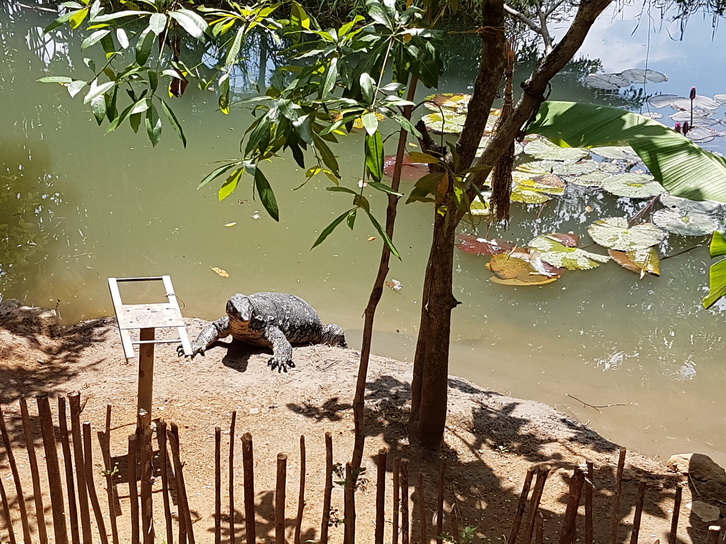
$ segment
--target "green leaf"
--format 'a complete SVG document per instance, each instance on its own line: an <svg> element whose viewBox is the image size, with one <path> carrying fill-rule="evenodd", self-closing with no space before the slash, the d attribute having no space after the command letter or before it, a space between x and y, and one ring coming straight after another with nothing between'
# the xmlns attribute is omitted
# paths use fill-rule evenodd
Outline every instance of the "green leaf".
<svg viewBox="0 0 726 544"><path fill-rule="evenodd" d="M711 306L721 298L726 295L726 259L724 259L710 267L709 276L709 295L704 298L702 303L705 309Z"/></svg>
<svg viewBox="0 0 726 544"><path fill-rule="evenodd" d="M141 34L136 45L136 62L142 67L148 59L155 40L155 35L148 26Z"/></svg>
<svg viewBox="0 0 726 544"><path fill-rule="evenodd" d="M113 81L106 82L100 85L97 85L97 80L93 80L90 85L89 91L84 98L84 104L88 104L96 98L102 95L107 91L113 87L116 83Z"/></svg>
<svg viewBox="0 0 726 544"><path fill-rule="evenodd" d="M726 203L726 160L701 148L682 135L659 123L634 113L611 107L567 102L546 101L542 104L535 122L529 127L528 132L541 134L558 144L573 147L588 147L629 144L640 157L654 176L672 194L695 200L714 200Z"/></svg>
<svg viewBox="0 0 726 544"><path fill-rule="evenodd" d="M231 45L226 57L225 62L225 67L235 63L241 47L242 41L245 35L245 27L240 27L237 32Z"/></svg>
<svg viewBox="0 0 726 544"><path fill-rule="evenodd" d="M371 136L377 132L378 128L378 120L374 112L366 112L361 118L364 127L367 133L367 135Z"/></svg>
<svg viewBox="0 0 726 544"><path fill-rule="evenodd" d="M236 188L245 169L242 167L237 169L228 177L224 183L220 188L218 194L218 198L220 202L232 194Z"/></svg>
<svg viewBox="0 0 726 544"><path fill-rule="evenodd" d="M57 83L66 85L71 83L73 80L72 78L65 76L50 76L38 79L37 81L43 83Z"/></svg>
<svg viewBox="0 0 726 544"><path fill-rule="evenodd" d="M130 17L134 17L139 18L149 16L151 15L151 12L130 10L127 10L103 15L101 15L95 18L93 22L96 23L107 22L121 18Z"/></svg>
<svg viewBox="0 0 726 544"><path fill-rule="evenodd" d="M373 103L374 99L374 88L375 82L367 72L363 72L360 76L360 86L364 101L369 105Z"/></svg>
<svg viewBox="0 0 726 544"><path fill-rule="evenodd" d="M240 164L239 161L234 161L234 162L226 164L217 168L211 172L201 180L197 187L198 190L205 186L214 179L224 173Z"/></svg>
<svg viewBox="0 0 726 544"><path fill-rule="evenodd" d="M372 181L367 183L369 186L385 193L401 197L403 196L403 194L395 191L388 185L378 182Z"/></svg>
<svg viewBox="0 0 726 544"><path fill-rule="evenodd" d="M71 29L75 29L79 27L87 17L89 13L89 8L85 8L76 12L70 17L69 21L69 25Z"/></svg>
<svg viewBox="0 0 726 544"><path fill-rule="evenodd" d="M316 247L324 241L333 231L336 227L346 219L350 212L356 209L354 208L347 211L342 214L335 219L324 229L316 240L311 248L312 249Z"/></svg>
<svg viewBox="0 0 726 544"><path fill-rule="evenodd" d="M140 126L142 118L141 112L136 112L138 113L133 113L129 114L129 122L132 129L134 133L138 133L138 130Z"/></svg>
<svg viewBox="0 0 726 544"><path fill-rule="evenodd" d="M333 57L330 62L324 78L320 96L322 100L323 99L327 98L328 94L332 91L335 86L337 79L338 72L337 67L338 57Z"/></svg>
<svg viewBox="0 0 726 544"><path fill-rule="evenodd" d="M67 88L69 95L73 98L88 84L84 81L80 80L76 80L68 84Z"/></svg>
<svg viewBox="0 0 726 544"><path fill-rule="evenodd" d="M341 192L349 194L356 196L358 196L357 192L349 188L341 186L329 186L331 187L326 187L326 190L332 192Z"/></svg>
<svg viewBox="0 0 726 544"><path fill-rule="evenodd" d="M255 186L261 201L266 210L273 219L279 222L279 209L272 189L267 179L262 172L259 167L256 166L254 176Z"/></svg>
<svg viewBox="0 0 726 544"><path fill-rule="evenodd" d="M175 115L170 107L162 99L161 104L162 109L167 117L178 136L181 140L185 148L187 143L182 127L178 121Z"/></svg>
<svg viewBox="0 0 726 544"><path fill-rule="evenodd" d="M157 90L159 81L157 72L151 69L148 73L149 82L151 91L152 91L152 94Z"/></svg>
<svg viewBox="0 0 726 544"><path fill-rule="evenodd" d="M167 16L162 13L154 13L150 18L149 23L149 27L154 34L158 36L165 30L167 23Z"/></svg>
<svg viewBox="0 0 726 544"><path fill-rule="evenodd" d="M365 211L374 227L384 241L385 244L389 249L393 255L400 259L401 258L399 253L392 241L380 224L372 214L369 209L364 208Z"/></svg>
<svg viewBox="0 0 726 544"><path fill-rule="evenodd" d="M98 42L106 36L110 34L111 30L105 29L103 30L99 30L92 33L91 35L84 39L81 45L81 49L85 49L92 46Z"/></svg>
<svg viewBox="0 0 726 544"><path fill-rule="evenodd" d="M98 124L101 125L106 115L107 110L106 105L106 98L104 95L100 95L92 99L90 103L92 112Z"/></svg>
<svg viewBox="0 0 726 544"><path fill-rule="evenodd" d="M121 49L125 49L129 47L130 43L127 35L124 29L118 28L116 31L116 36L119 43Z"/></svg>
<svg viewBox="0 0 726 544"><path fill-rule="evenodd" d="M365 139L366 153L365 157L366 167L370 175L375 181L380 182L383 176L384 154L384 147L382 137L379 131L377 131L372 135L366 134Z"/></svg>
<svg viewBox="0 0 726 544"><path fill-rule="evenodd" d="M230 89L229 74L225 74L220 78L219 97L219 103L220 111L225 114L230 114Z"/></svg>
<svg viewBox="0 0 726 544"><path fill-rule="evenodd" d="M716 231L712 234L712 238L709 249L711 258L719 256L726 255L726 239L721 231Z"/></svg>
<svg viewBox="0 0 726 544"><path fill-rule="evenodd" d="M194 12L183 8L176 11L169 12L169 15L176 20L183 29L193 37L198 39L202 37L207 28L207 23L201 16Z"/></svg>
<svg viewBox="0 0 726 544"><path fill-rule="evenodd" d="M157 145L161 138L162 126L160 117L156 108L153 104L151 104L145 119L145 123L149 139L154 147Z"/></svg>
<svg viewBox="0 0 726 544"><path fill-rule="evenodd" d="M339 166L334 154L327 145L324 140L315 134L313 134L313 140L315 147L319 152L324 163L330 170L333 175L337 178L340 178L339 170Z"/></svg>

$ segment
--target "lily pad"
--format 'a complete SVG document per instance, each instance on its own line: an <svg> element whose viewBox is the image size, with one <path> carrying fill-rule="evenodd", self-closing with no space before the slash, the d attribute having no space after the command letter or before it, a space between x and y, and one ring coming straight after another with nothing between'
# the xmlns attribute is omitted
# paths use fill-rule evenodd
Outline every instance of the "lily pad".
<svg viewBox="0 0 726 544"><path fill-rule="evenodd" d="M687 136L691 141L698 143L703 143L711 141L717 137L723 134L709 128L697 126L692 129L688 131Z"/></svg>
<svg viewBox="0 0 726 544"><path fill-rule="evenodd" d="M588 174L594 172L599 169L599 165L596 161L588 160L580 160L576 162L565 162L553 160L542 160L540 161L528 161L517 166L517 170L534 174L540 174L551 173L563 176L575 176Z"/></svg>
<svg viewBox="0 0 726 544"><path fill-rule="evenodd" d="M673 102L677 99L682 98L678 95L672 94L662 94L653 96L648 99L648 103L652 106L656 108L660 108L668 106L672 106Z"/></svg>
<svg viewBox="0 0 726 544"><path fill-rule="evenodd" d="M550 195L560 195L564 193L565 187L565 183L559 178L551 174L544 174L544 175L533 177L516 177L513 185L510 200L513 202L519 202L529 204L540 204L546 202L551 199Z"/></svg>
<svg viewBox="0 0 726 544"><path fill-rule="evenodd" d="M494 255L486 266L490 270L497 276L491 279L497 283L508 285L525 286L543 285L556 281L561 275L544 275L538 273L528 260L529 256L529 252L514 252Z"/></svg>
<svg viewBox="0 0 726 544"><path fill-rule="evenodd" d="M524 148L525 153L538 159L544 159L560 161L575 161L586 157L590 154L588 150L580 148L561 147L542 139L537 139L527 144Z"/></svg>
<svg viewBox="0 0 726 544"><path fill-rule="evenodd" d="M632 84L629 80L618 74L610 74L602 73L600 74L590 74L584 78L583 83L586 86L598 89L616 91L623 87L627 87Z"/></svg>
<svg viewBox="0 0 726 544"><path fill-rule="evenodd" d="M626 173L613 176L604 182L603 189L617 196L633 198L650 198L666 192L664 188L650 175Z"/></svg>
<svg viewBox="0 0 726 544"><path fill-rule="evenodd" d="M643 84L647 82L652 83L661 83L669 80L668 79L667 75L651 69L628 69L620 73L621 77L627 80L632 84Z"/></svg>
<svg viewBox="0 0 726 544"><path fill-rule="evenodd" d="M718 228L718 221L713 217L705 213L694 211L684 213L672 208L665 208L657 211L653 214L653 223L664 230L670 232L686 236L701 236L710 234Z"/></svg>
<svg viewBox="0 0 726 544"><path fill-rule="evenodd" d="M605 181L611 178L613 174L599 171L594 172L583 175L578 175L567 177L567 183L587 187L602 187Z"/></svg>
<svg viewBox="0 0 726 544"><path fill-rule="evenodd" d="M643 277L646 273L655 276L660 276L660 259L654 247L626 252L611 249L608 252L612 259L625 268L639 274Z"/></svg>
<svg viewBox="0 0 726 544"><path fill-rule="evenodd" d="M439 107L455 111L457 113L465 113L467 110L469 101L471 100L471 95L463 93L441 93L432 95L426 97L425 107L434 111L439 111Z"/></svg>
<svg viewBox="0 0 726 544"><path fill-rule="evenodd" d="M412 181L416 181L422 177L430 173L427 164L414 162L411 159L409 155L404 155L401 173L401 180ZM384 158L384 164L383 173L389 177L393 177L395 166L395 155L389 155Z"/></svg>
<svg viewBox="0 0 726 544"><path fill-rule="evenodd" d="M553 266L565 268L572 270L585 270L592 269L609 260L609 256L597 254L573 247L569 247L560 242L556 235L545 235L536 237L529 242L528 246L539 251L543 261Z"/></svg>
<svg viewBox="0 0 726 544"><path fill-rule="evenodd" d="M493 255L511 252L516 247L515 243L499 239L492 239L490 240L483 238L465 234L459 234L457 237L457 247L464 252L476 255Z"/></svg>
<svg viewBox="0 0 726 544"><path fill-rule="evenodd" d="M682 212L686 213L690 211L695 211L707 213L714 212L721 208L721 204L712 200L698 201L692 200L664 193L660 197L660 203L669 208L674 208Z"/></svg>
<svg viewBox="0 0 726 544"><path fill-rule="evenodd" d="M630 251L647 248L658 244L666 238L667 233L650 223L643 223L629 228L627 218L623 217L611 217L598 220L588 227L588 232L595 242L607 248L625 251Z"/></svg>
<svg viewBox="0 0 726 544"><path fill-rule="evenodd" d="M717 110L721 105L715 100L709 97L698 95L692 100L686 97L679 97L674 100L671 105L676 109L689 110L691 107L706 110Z"/></svg>
<svg viewBox="0 0 726 544"><path fill-rule="evenodd" d="M638 161L639 157L630 146L605 146L601 147L595 147L590 149L591 152L601 157L608 159L617 160Z"/></svg>
<svg viewBox="0 0 726 544"><path fill-rule="evenodd" d="M445 109L442 117L441 112L435 112L422 117L423 122L428 129L436 133L453 134L461 133L466 117L466 115L451 112Z"/></svg>
<svg viewBox="0 0 726 544"><path fill-rule="evenodd" d="M488 201L483 202L477 199L473 201L470 205L470 213L475 216L487 216L491 214L491 209Z"/></svg>

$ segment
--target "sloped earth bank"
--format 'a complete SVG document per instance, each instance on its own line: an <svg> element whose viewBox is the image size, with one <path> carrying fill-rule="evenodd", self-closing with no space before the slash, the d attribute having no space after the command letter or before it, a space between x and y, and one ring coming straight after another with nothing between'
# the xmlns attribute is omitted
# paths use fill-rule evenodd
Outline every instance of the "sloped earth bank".
<svg viewBox="0 0 726 544"><path fill-rule="evenodd" d="M299 481L299 437L305 434L307 449L306 503L304 513L302 542L319 539L325 464L324 433L332 433L336 463L349 461L353 437L352 400L359 352L317 345L294 349L296 368L287 373L270 372L266 364L269 354L233 343L221 344L189 362L176 357L175 344L156 347L153 417L179 424L186 482L197 542L214 542L214 426L222 427L222 503L223 541L229 538L227 466L231 412L236 410L235 515L237 542L244 541L241 443L239 438L245 431L253 434L258 512L257 529L258 541L274 541L273 495L278 452L288 453L287 539L292 542ZM475 527L475 542L503 542L509 530L527 468L541 463L552 469L542 500L545 541L558 541L566 500L566 485L573 468L587 460L595 462L595 542L609 542L614 476L619 447L543 404L504 396L451 376L448 423L441 455L447 460L446 504L458 506L461 527ZM124 359L114 318L103 318L75 325L52 338L53 326L43 325L41 312L0 315L0 399L22 472L28 469L17 398L47 392L54 408L56 397L80 390L84 410L81 419L91 421L97 431L103 428L107 403L112 405L112 455L122 461L136 414L137 361ZM409 448L406 431L411 365L375 356L371 362L366 404L366 477L371 481L357 493L357 541L373 542L376 467L373 456L383 447L389 449L386 541L391 542L391 466L394 458L409 458L414 518L418 520L421 502L415 485L422 470L426 484L426 515L432 525L440 456ZM667 541L676 484L684 478L635 453L627 454L617 542L628 542L639 481L648 483L640 542ZM685 488L678 541L704 543L707 525L686 509L692 490ZM122 542L129 542L128 486L119 482ZM13 512L18 512L5 451L0 454L0 472L11 499ZM342 488L335 486L332 519L342 521ZM155 493L157 535L165 536L160 493ZM195 337L205 322L193 319L187 321L190 337ZM331 542L342 542L343 523L331 527ZM105 486L99 474L97 487L106 513ZM41 439L36 435L36 447L45 479ZM95 443L94 462L100 466L101 452ZM29 475L23 479L27 498L31 489ZM36 414L35 402L30 398L31 415ZM412 531L412 541L419 541L418 530ZM581 518L577 538L583 542ZM153 489L161 488L158 477ZM451 532L447 515L445 529Z"/></svg>

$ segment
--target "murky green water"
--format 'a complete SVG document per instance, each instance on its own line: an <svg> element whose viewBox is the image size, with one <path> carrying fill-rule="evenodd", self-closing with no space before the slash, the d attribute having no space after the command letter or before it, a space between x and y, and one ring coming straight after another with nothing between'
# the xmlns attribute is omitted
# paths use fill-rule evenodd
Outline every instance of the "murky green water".
<svg viewBox="0 0 726 544"><path fill-rule="evenodd" d="M280 224L270 220L245 186L226 202L218 203L214 186L197 192L196 185L215 160L235 157L247 117L240 110L227 117L214 112L215 96L190 89L174 109L187 130L189 145L185 151L169 129L156 149L126 128L106 137L77 100L71 100L63 88L35 83L40 76L83 69L76 49L40 36L51 15L27 10L5 10L0 15L3 59L0 63L0 188L0 223L13 226L2 234L3 294L37 305L57 307L67 323L112 312L105 278L171 274L187 316L218 318L230 293L269 290L294 292L313 304L326 321L337 322L347 330L351 347L359 346L362 316L380 249L373 228L361 221L353 233L342 229L313 251L309 249L321 229L348 206L348 198L322 190L326 182L317 180L294 192L304 178L291 159L266 166L282 208ZM700 451L726 463L726 416L722 390L726 380L722 351L726 305L707 312L699 306L707 285L708 252L704 246L662 262L662 277L641 279L611 263L594 271L566 274L560 281L544 287L512 288L491 283L482 258L457 254L455 295L463 303L455 310L451 370L486 387L516 396L544 401L591 425L605 436L652 455L666 456L683 451ZM393 264L391 276L402 283L401 291L386 291L377 322L375 352L405 360L412 359L418 316L422 274L430 236L431 210L424 205L403 206L396 241L403 259ZM497 235L525 242L535 233L566 229L584 234L587 224L614 209L632 214L628 204L600 194L584 192L545 206L543 226L535 222L541 210L517 211L511 230ZM347 179L357 180L359 165L346 159L358 155L361 142L354 136L337 149ZM454 74L445 80L446 90L461 89L466 75ZM706 240L671 241L668 254ZM576 98L573 88L561 82L555 98ZM568 394L594 405L625 404L596 411L582 405ZM210 267L225 269L230 278L219 277ZM687 89L659 87L663 92L686 93ZM668 72L670 67L652 61L650 67ZM610 72L625 69L611 60Z"/></svg>

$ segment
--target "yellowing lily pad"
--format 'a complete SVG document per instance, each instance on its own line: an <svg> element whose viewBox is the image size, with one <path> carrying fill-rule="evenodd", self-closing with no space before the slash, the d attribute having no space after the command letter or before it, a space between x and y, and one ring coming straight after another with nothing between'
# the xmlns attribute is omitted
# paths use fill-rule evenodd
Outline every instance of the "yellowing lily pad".
<svg viewBox="0 0 726 544"><path fill-rule="evenodd" d="M686 236L701 236L710 234L718 228L718 221L713 217L705 213L694 211L688 212L684 212L671 208L666 208L656 211L653 215L653 223L664 230L670 232Z"/></svg>
<svg viewBox="0 0 726 544"><path fill-rule="evenodd" d="M630 251L647 248L658 244L666 238L667 233L650 223L643 223L629 228L626 217L612 217L598 220L588 227L588 232L595 242L607 248L625 251Z"/></svg>
<svg viewBox="0 0 726 544"><path fill-rule="evenodd" d="M656 181L652 176L644 174L637 174L627 173L613 176L604 182L602 187L607 191L617 196L633 198L651 198L666 192L662 185Z"/></svg>
<svg viewBox="0 0 726 544"><path fill-rule="evenodd" d="M566 246L556 239L556 235L543 235L533 239L527 244L531 248L537 249L540 253L543 261L553 266L565 268L572 270L586 270L598 267L601 264L608 261L611 257L586 251L578 248Z"/></svg>
<svg viewBox="0 0 726 544"><path fill-rule="evenodd" d="M466 113L470 99L471 101L471 95L462 93L441 93L428 96L424 99L428 102L424 103L427 108L435 111L439 111L439 107L452 110L458 113Z"/></svg>
<svg viewBox="0 0 726 544"><path fill-rule="evenodd" d="M638 273L642 278L646 273L655 276L660 276L660 259L654 247L625 252L612 249L608 251L609 255L619 264L628 270Z"/></svg>
<svg viewBox="0 0 726 544"><path fill-rule="evenodd" d="M422 120L427 128L428 129L436 133L453 134L457 134L461 132L466 118L465 114L454 113L444 109L443 116L441 112L435 112L422 117Z"/></svg>
<svg viewBox="0 0 726 544"><path fill-rule="evenodd" d="M542 285L554 282L560 277L558 275L552 276L546 276L538 273L529 262L518 257L518 252L493 255L486 267L497 275L491 280L497 283L508 285L525 286ZM522 253L525 257L528 253Z"/></svg>
<svg viewBox="0 0 726 544"><path fill-rule="evenodd" d="M525 153L538 159L544 159L562 161L575 161L589 156L589 151L581 148L561 147L552 143L547 140L539 138L529 143L523 148Z"/></svg>

